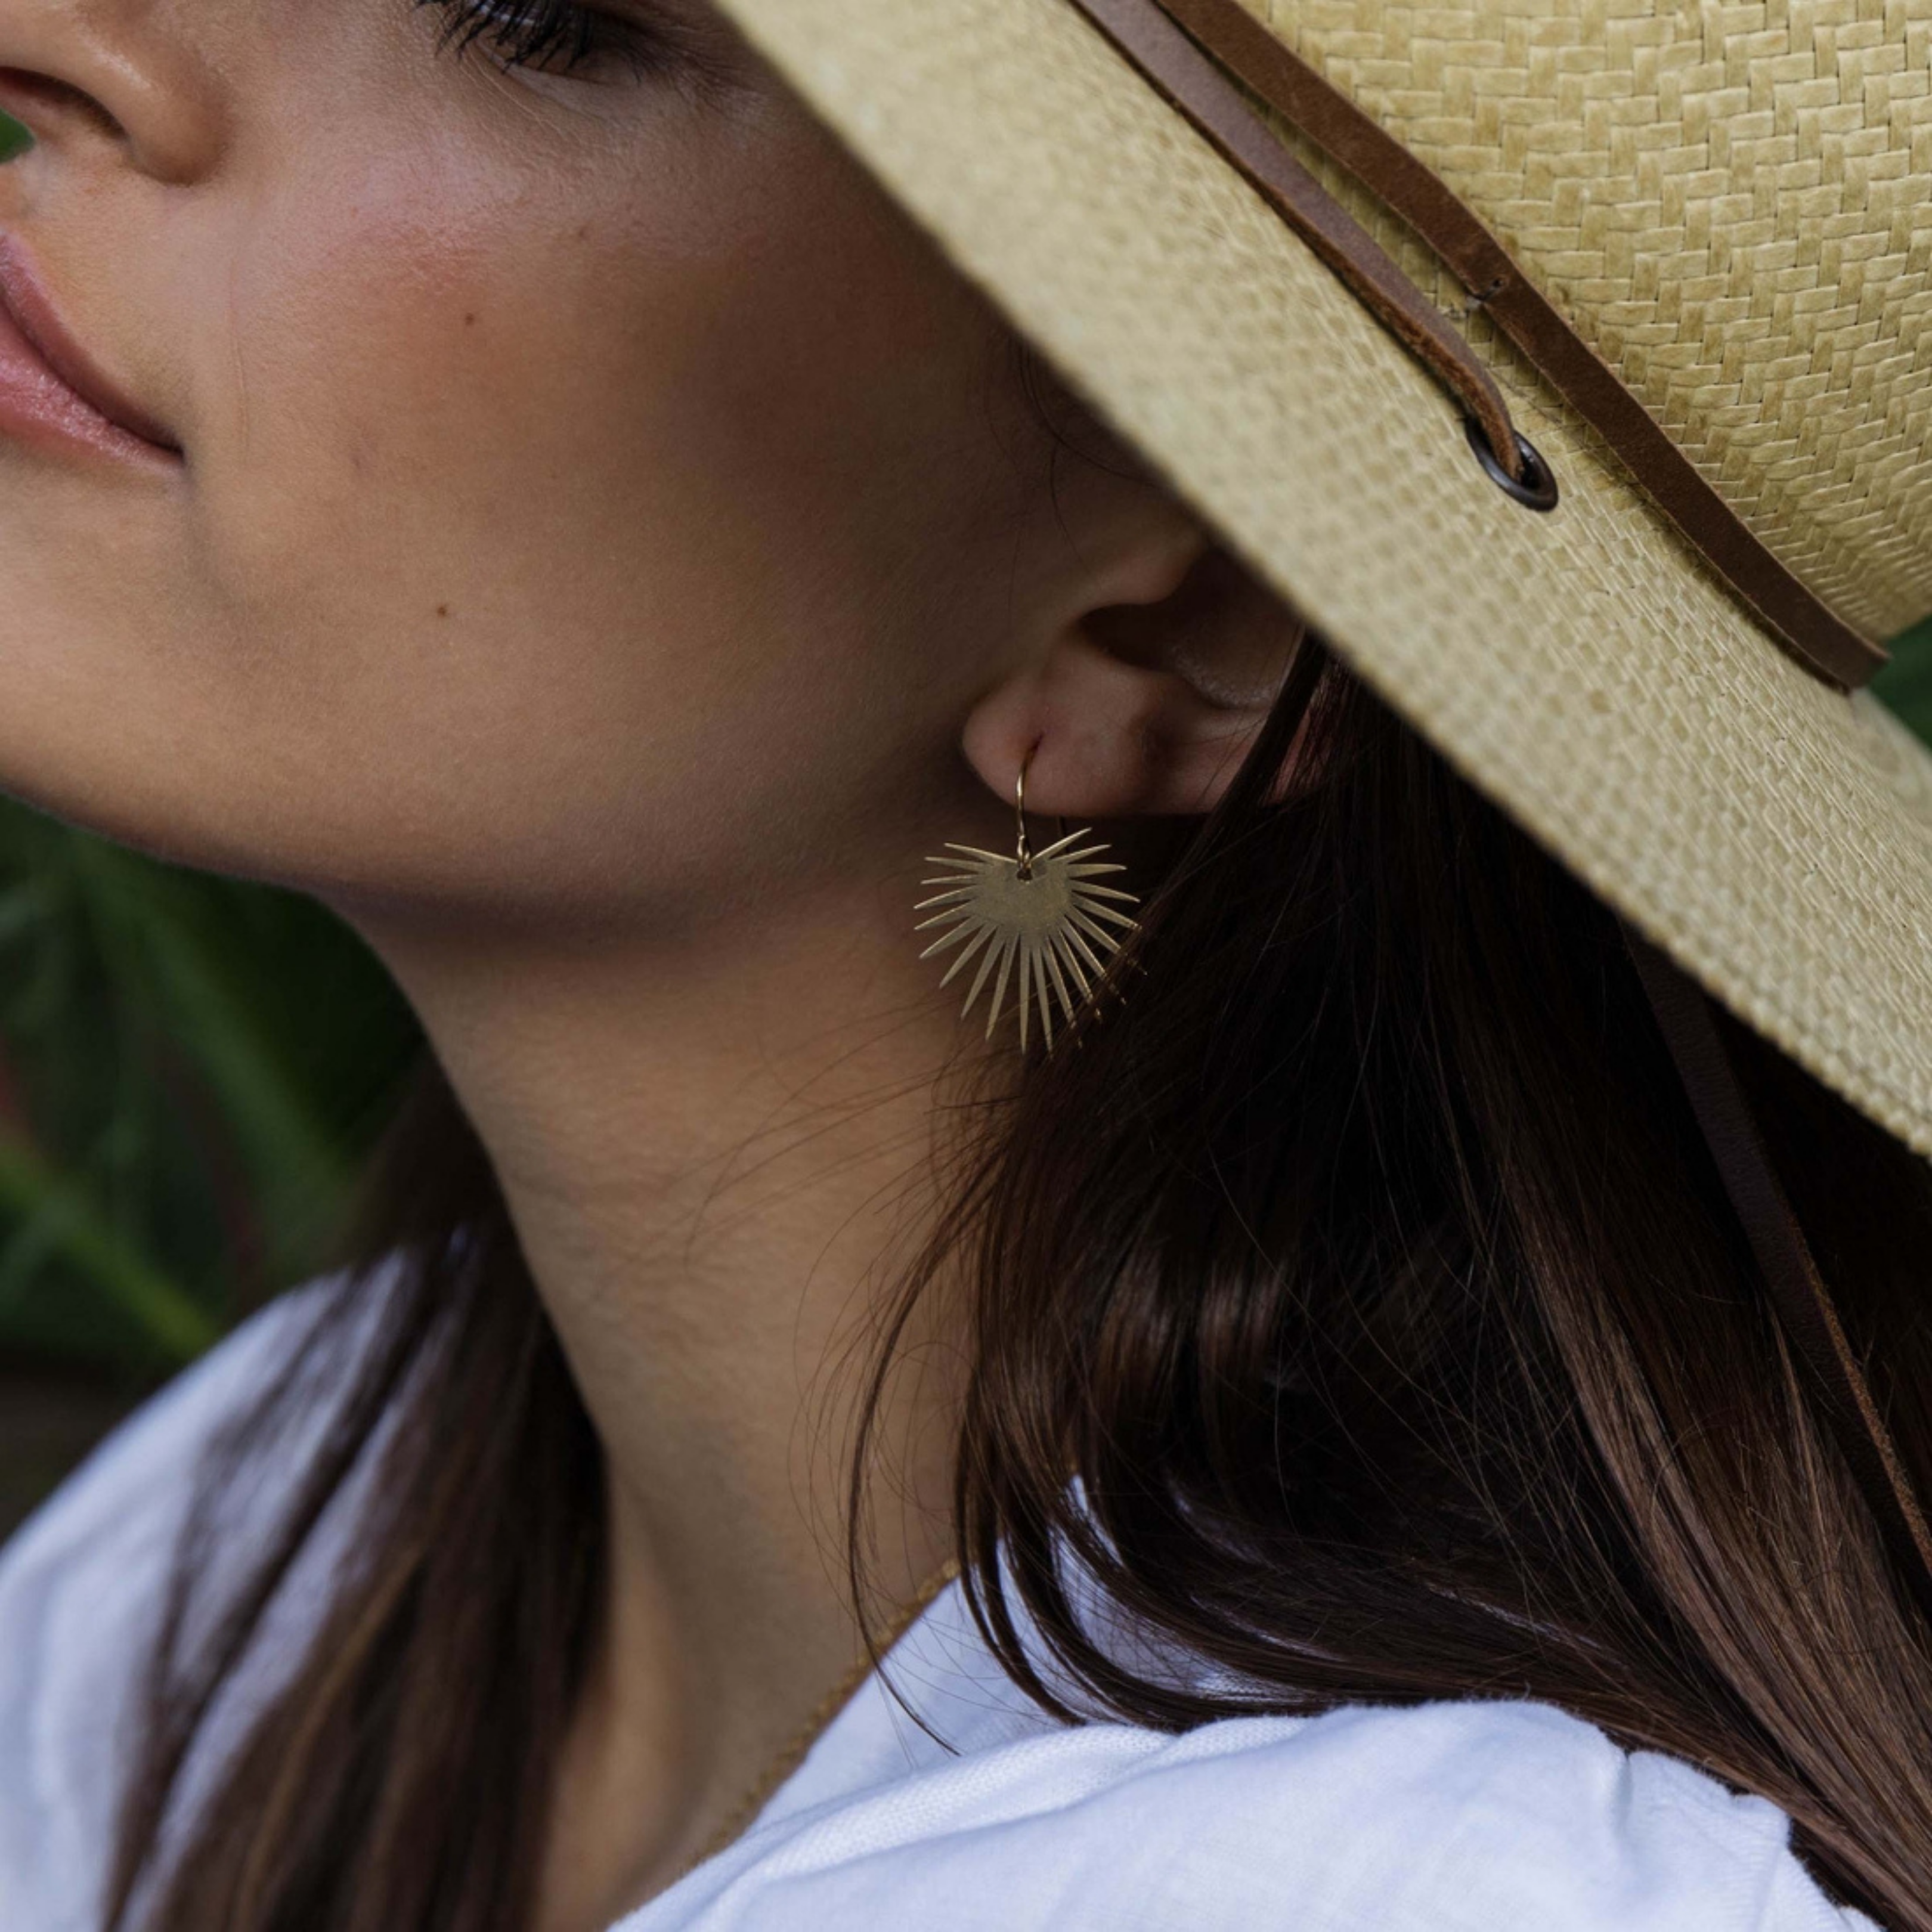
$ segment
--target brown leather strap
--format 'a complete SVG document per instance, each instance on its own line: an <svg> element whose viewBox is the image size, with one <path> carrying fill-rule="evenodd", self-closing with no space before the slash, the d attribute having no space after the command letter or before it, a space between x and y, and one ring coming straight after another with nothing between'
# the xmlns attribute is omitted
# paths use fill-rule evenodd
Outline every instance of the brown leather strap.
<svg viewBox="0 0 1932 1932"><path fill-rule="evenodd" d="M1660 950L1625 922L1624 937L1690 1103L1785 1330L1810 1378L1838 1442L1876 1518L1895 1565L1929 1615L1932 1615L1932 1532L1802 1229L1772 1162L1702 988Z"/></svg>
<svg viewBox="0 0 1932 1932"><path fill-rule="evenodd" d="M1766 549L1634 396L1542 296L1473 212L1434 172L1291 50L1239 0L1072 0L1073 3L1268 198L1323 259L1477 417L1492 448L1516 477L1514 433L1495 385L1446 317L1294 160L1228 76L1232 76L1348 171L1430 246L1568 404L1599 432L1642 488L1802 664L1841 688L1864 685L1887 661L1884 650L1838 616Z"/></svg>
<svg viewBox="0 0 1932 1932"><path fill-rule="evenodd" d="M1152 0L1074 0L1076 3L1256 187L1317 254L1478 419L1492 451L1513 478L1522 479L1522 466L1507 405L1486 369L1442 312L1426 298L1354 218L1302 166L1250 107L1240 88Z"/></svg>

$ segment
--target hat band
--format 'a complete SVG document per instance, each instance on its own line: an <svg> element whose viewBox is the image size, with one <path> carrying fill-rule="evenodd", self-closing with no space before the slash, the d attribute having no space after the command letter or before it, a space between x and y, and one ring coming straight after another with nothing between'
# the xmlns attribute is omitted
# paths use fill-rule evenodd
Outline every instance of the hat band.
<svg viewBox="0 0 1932 1932"><path fill-rule="evenodd" d="M1360 224L1298 162L1234 82L1237 81L1348 172L1429 246L1578 416L1597 430L1644 492L1801 664L1841 689L1864 686L1888 661L1885 650L1839 617L1762 544L1648 412L1547 301L1474 213L1442 179L1288 48L1238 0L1072 0L1082 14L1264 196L1301 238L1457 399L1512 478L1522 476L1516 434L1500 392L1467 342Z"/></svg>

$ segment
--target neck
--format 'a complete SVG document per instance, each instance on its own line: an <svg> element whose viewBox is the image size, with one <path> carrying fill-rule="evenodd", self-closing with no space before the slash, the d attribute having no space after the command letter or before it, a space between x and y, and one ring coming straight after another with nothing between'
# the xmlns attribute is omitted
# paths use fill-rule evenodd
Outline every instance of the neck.
<svg viewBox="0 0 1932 1932"><path fill-rule="evenodd" d="M608 1456L611 1583L599 1650L562 1773L558 1833L596 1840L552 1851L561 1889L544 1912L546 1926L602 1925L700 1850L862 1651L844 1576L847 1460L878 1318L932 1226L934 1134L943 1086L962 1044L953 1002L918 958L902 881L711 946L562 930L488 938L415 922L358 920L409 997L491 1156L525 1254ZM869 1617L887 1620L947 1554L956 1378L943 1298L929 1298L907 1343L921 1366L896 1378L878 1418L880 1484L861 1533L876 1560Z"/></svg>

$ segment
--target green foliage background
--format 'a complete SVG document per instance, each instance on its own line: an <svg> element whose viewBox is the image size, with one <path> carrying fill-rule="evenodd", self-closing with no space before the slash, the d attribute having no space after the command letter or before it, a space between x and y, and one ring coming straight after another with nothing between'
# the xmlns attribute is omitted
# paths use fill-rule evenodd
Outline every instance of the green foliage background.
<svg viewBox="0 0 1932 1932"><path fill-rule="evenodd" d="M316 1271L352 1185L422 1044L416 1023L375 959L335 918L300 896L169 867L16 805L0 800L0 1532L117 1412L198 1354L254 1306ZM1932 621L1901 639L1876 689L1922 734L1932 739ZM41 1400L34 1435L23 1421L28 1400L52 1390L71 1397L72 1424Z"/></svg>
<svg viewBox="0 0 1932 1932"><path fill-rule="evenodd" d="M313 1271L419 1040L415 1022L377 963L352 934L311 900L168 866L16 804L0 801L0 1401L29 1368L54 1378L82 1376L130 1398L192 1359L255 1304Z"/></svg>

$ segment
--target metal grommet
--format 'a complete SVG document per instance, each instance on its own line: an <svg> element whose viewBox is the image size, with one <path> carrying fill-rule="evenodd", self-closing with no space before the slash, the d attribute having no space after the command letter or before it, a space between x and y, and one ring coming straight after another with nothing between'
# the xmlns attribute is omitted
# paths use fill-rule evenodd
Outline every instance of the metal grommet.
<svg viewBox="0 0 1932 1932"><path fill-rule="evenodd" d="M1529 508L1544 512L1555 508L1558 501L1558 489L1553 472L1536 448L1519 431L1513 432L1525 472L1522 482L1510 477L1501 465L1478 418L1472 414L1465 417L1466 431L1469 442L1485 472L1505 494Z"/></svg>

